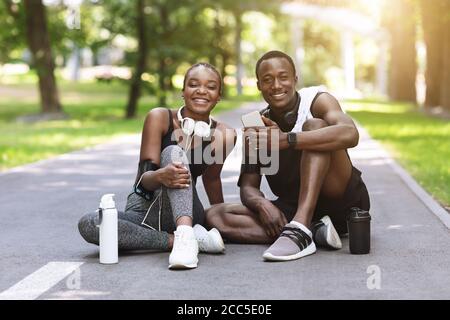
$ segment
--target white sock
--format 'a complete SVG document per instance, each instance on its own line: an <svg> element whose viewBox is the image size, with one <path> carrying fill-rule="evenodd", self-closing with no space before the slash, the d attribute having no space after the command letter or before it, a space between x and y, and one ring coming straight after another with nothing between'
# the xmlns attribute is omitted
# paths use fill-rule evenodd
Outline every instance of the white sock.
<svg viewBox="0 0 450 320"><path fill-rule="evenodd" d="M297 227L303 231L308 235L311 237L312 237L312 232L305 226L303 224L293 220L289 223L292 224L293 224Z"/></svg>
<svg viewBox="0 0 450 320"><path fill-rule="evenodd" d="M193 232L193 230L192 226L184 225L178 225L176 230L179 231L185 231L189 232L189 231Z"/></svg>

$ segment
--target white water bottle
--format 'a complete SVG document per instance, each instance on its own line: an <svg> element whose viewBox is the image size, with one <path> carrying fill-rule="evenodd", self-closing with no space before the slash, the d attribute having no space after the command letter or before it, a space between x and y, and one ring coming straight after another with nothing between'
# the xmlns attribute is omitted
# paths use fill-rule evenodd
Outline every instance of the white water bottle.
<svg viewBox="0 0 450 320"><path fill-rule="evenodd" d="M114 197L114 194L106 194L102 196L99 208L99 231L100 263L105 264L113 264L118 263L118 214L113 197Z"/></svg>

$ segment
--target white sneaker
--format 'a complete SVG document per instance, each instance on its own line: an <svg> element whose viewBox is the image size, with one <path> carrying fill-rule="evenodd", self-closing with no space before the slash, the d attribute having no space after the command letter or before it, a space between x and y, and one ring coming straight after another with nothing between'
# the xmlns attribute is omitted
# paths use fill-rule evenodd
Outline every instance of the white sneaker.
<svg viewBox="0 0 450 320"><path fill-rule="evenodd" d="M197 240L199 248L201 252L212 253L223 253L225 250L225 246L222 238L219 231L215 227L208 231L201 225L197 224L193 227L195 235Z"/></svg>
<svg viewBox="0 0 450 320"><path fill-rule="evenodd" d="M319 246L331 249L342 249L342 243L338 234L332 223L331 219L326 215L320 219L320 221L313 226L313 238L315 243Z"/></svg>
<svg viewBox="0 0 450 320"><path fill-rule="evenodd" d="M198 252L199 250L197 241L195 237L193 228L189 226L179 225L174 233L174 239L173 248L171 253L169 257L169 269L177 269L196 268L198 263Z"/></svg>

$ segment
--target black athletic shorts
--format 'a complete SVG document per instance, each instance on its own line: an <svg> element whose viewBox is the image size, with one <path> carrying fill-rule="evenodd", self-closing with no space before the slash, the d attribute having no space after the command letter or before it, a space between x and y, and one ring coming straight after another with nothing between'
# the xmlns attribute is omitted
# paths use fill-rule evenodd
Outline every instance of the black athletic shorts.
<svg viewBox="0 0 450 320"><path fill-rule="evenodd" d="M347 229L346 219L351 207L357 207L368 211L370 208L370 201L367 189L361 177L361 172L353 166L351 177L343 197L339 200L327 198L320 194L312 221L314 222L320 220L324 215L328 215L331 219L336 229L339 234L344 234L348 232ZM291 221L297 210L297 203L291 203L280 198L279 198L271 202L285 214L287 220Z"/></svg>

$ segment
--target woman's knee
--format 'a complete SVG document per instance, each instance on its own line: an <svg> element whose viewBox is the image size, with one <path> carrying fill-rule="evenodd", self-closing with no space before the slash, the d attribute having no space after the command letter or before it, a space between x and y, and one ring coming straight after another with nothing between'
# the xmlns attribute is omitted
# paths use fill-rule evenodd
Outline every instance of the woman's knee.
<svg viewBox="0 0 450 320"><path fill-rule="evenodd" d="M321 119L317 118L313 118L305 121L302 127L302 130L305 131L311 131L326 127L328 126L327 122Z"/></svg>
<svg viewBox="0 0 450 320"><path fill-rule="evenodd" d="M160 158L160 167L164 167L171 163L176 162L181 162L185 164L188 164L189 162L187 158L186 154L182 148L180 146L176 145L169 145L162 150Z"/></svg>
<svg viewBox="0 0 450 320"><path fill-rule="evenodd" d="M98 217L97 213L89 213L80 218L79 222L78 223L78 229L80 234L83 238L86 241L90 243L98 244L99 233L97 225L98 223Z"/></svg>

